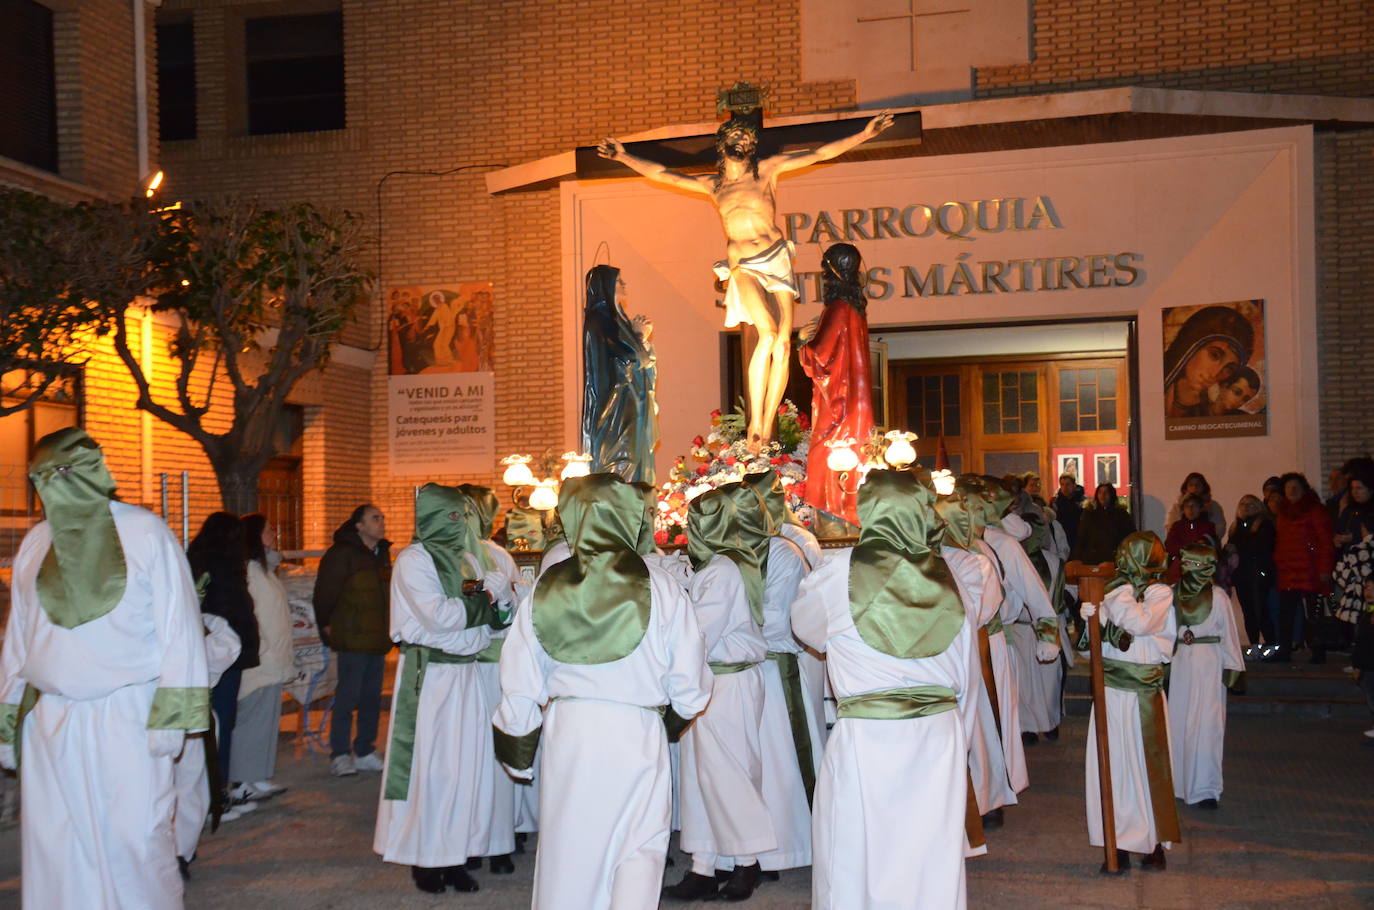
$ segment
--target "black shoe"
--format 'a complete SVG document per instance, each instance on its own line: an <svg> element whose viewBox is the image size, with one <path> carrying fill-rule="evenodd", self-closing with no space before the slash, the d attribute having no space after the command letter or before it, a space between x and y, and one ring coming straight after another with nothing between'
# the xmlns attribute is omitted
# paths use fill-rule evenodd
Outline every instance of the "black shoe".
<svg viewBox="0 0 1374 910"><path fill-rule="evenodd" d="M1028 731L1021 734L1023 745L1030 746L1037 744L1039 740L1037 733Z"/></svg>
<svg viewBox="0 0 1374 910"><path fill-rule="evenodd" d="M719 896L726 901L744 901L750 898L758 886L761 871L759 865L756 861L753 865L745 866L737 865L719 891Z"/></svg>
<svg viewBox="0 0 1374 910"><path fill-rule="evenodd" d="M510 854L492 856L489 860L489 869L492 874L501 875L513 874L515 867Z"/></svg>
<svg viewBox="0 0 1374 910"><path fill-rule="evenodd" d="M1057 741L1059 737L1059 729L1057 726L1043 735L1050 741Z"/></svg>
<svg viewBox="0 0 1374 910"><path fill-rule="evenodd" d="M717 899L717 883L714 877L697 874L689 870L678 884L665 887L662 891L661 895L664 899L682 901L703 901Z"/></svg>
<svg viewBox="0 0 1374 910"><path fill-rule="evenodd" d="M526 846L528 839L528 834L524 833L515 833L515 846L514 853L522 855L526 853Z"/></svg>
<svg viewBox="0 0 1374 910"><path fill-rule="evenodd" d="M480 889L478 883L471 877L463 866L453 866L440 870L443 883L454 888L457 892L469 893L476 892Z"/></svg>
<svg viewBox="0 0 1374 910"><path fill-rule="evenodd" d="M777 871L771 871L765 870L760 872L760 881L767 881L776 882L780 880L780 873Z"/></svg>
<svg viewBox="0 0 1374 910"><path fill-rule="evenodd" d="M472 871L481 870L483 863L481 857L472 857L467 860L465 868L468 870Z"/></svg>
<svg viewBox="0 0 1374 910"><path fill-rule="evenodd" d="M1267 663L1287 663L1290 659L1290 652L1286 649L1280 648L1261 658L1261 661Z"/></svg>
<svg viewBox="0 0 1374 910"><path fill-rule="evenodd" d="M181 856L177 856L178 869L183 881L189 881L190 877L189 869L190 865L189 861Z"/></svg>
<svg viewBox="0 0 1374 910"><path fill-rule="evenodd" d="M1219 808L1218 800L1209 797L1191 805L1195 806L1194 807L1202 809L1215 810Z"/></svg>
<svg viewBox="0 0 1374 910"><path fill-rule="evenodd" d="M1142 867L1161 871L1166 869L1166 862L1164 850L1162 844L1158 844L1152 853L1142 858L1141 863Z"/></svg>
<svg viewBox="0 0 1374 910"><path fill-rule="evenodd" d="M445 892L445 870L441 869L412 866L412 878L417 889L430 894L439 894Z"/></svg>
<svg viewBox="0 0 1374 910"><path fill-rule="evenodd" d="M995 828L999 828L1003 826L1004 822L1004 813L1002 808L997 808L983 815L981 818L984 829Z"/></svg>

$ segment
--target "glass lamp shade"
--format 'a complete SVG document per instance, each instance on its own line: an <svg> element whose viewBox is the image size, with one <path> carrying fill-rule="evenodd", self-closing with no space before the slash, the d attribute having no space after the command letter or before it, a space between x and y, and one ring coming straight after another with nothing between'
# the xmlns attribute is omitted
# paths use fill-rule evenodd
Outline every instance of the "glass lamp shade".
<svg viewBox="0 0 1374 910"><path fill-rule="evenodd" d="M829 469L837 473L846 473L854 470L860 463L858 454L852 446L852 441L839 440L827 443L830 448L826 464Z"/></svg>
<svg viewBox="0 0 1374 910"><path fill-rule="evenodd" d="M529 486L536 484L535 478L529 467L530 456L513 454L500 461L506 466L503 476L503 483L510 487Z"/></svg>
<svg viewBox="0 0 1374 910"><path fill-rule="evenodd" d="M561 456L566 463L560 474L562 479L585 476L590 473L589 464L592 456L570 451Z"/></svg>
<svg viewBox="0 0 1374 910"><path fill-rule="evenodd" d="M532 508L542 511L549 511L555 509L558 503L558 495L554 481L549 479L539 482L529 496L529 503Z"/></svg>
<svg viewBox="0 0 1374 910"><path fill-rule="evenodd" d="M915 434L903 431L892 431L885 434L888 444L884 450L883 457L888 464L898 469L904 468L916 460L917 454L911 443L915 438Z"/></svg>
<svg viewBox="0 0 1374 910"><path fill-rule="evenodd" d="M944 469L932 473L931 477L937 494L943 496L948 496L954 493L956 482L953 474L950 470Z"/></svg>

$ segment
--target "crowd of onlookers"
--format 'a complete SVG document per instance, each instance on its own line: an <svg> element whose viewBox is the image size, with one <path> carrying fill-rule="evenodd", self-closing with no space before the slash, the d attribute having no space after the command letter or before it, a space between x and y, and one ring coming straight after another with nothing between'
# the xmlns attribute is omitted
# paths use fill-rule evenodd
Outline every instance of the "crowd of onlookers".
<svg viewBox="0 0 1374 910"><path fill-rule="evenodd" d="M1222 506L1212 498L1210 484L1200 472L1188 474L1167 514L1165 543L1171 559L1169 582L1177 581L1179 552L1190 545L1210 544L1219 554L1217 583L1236 594L1248 643L1246 660L1285 662L1304 649L1311 664L1325 663L1329 652L1349 652L1352 671L1374 713L1374 542L1374 457L1352 458L1328 476L1329 496L1324 501L1302 473L1292 472L1264 480L1260 495L1243 495L1228 526ZM1032 475L1016 478L1037 501L1053 510L1069 541L1070 558L1090 564L1113 561L1117 545L1137 528L1135 520L1110 483L1097 486L1090 502L1072 475L1060 476L1058 490L1047 500L1039 499L1039 480ZM1374 728L1364 734L1374 740Z"/></svg>

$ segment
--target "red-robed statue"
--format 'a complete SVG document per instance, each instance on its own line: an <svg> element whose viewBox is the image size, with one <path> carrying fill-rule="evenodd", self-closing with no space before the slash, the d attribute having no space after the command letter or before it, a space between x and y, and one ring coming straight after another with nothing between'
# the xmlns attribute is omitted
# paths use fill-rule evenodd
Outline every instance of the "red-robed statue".
<svg viewBox="0 0 1374 910"><path fill-rule="evenodd" d="M872 404L869 341L860 252L850 243L837 243L828 248L822 258L824 313L802 330L798 356L802 368L813 381L812 434L807 467L806 500L814 506L857 524L856 499L857 473L847 478L847 494L841 487L840 477L827 466L829 440L852 436L858 448L867 440L874 425Z"/></svg>

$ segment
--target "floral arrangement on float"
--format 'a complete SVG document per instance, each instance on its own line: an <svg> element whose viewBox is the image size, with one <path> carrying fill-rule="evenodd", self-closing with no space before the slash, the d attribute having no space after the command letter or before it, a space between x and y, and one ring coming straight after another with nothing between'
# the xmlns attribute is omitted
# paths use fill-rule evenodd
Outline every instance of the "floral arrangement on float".
<svg viewBox="0 0 1374 910"><path fill-rule="evenodd" d="M719 410L711 411L709 433L694 438L690 452L691 464L686 456L678 456L668 480L659 485L659 513L656 520L655 542L660 546L685 545L688 503L698 495L725 484L742 480L745 474L774 469L780 477L789 506L803 523L810 527L815 511L805 500L806 462L811 440L810 420L788 399L778 409L777 437L756 453L750 451L746 437L747 416L742 401L732 413L724 414Z"/></svg>

